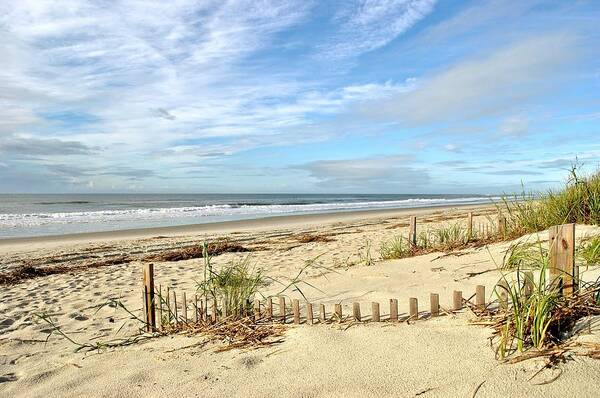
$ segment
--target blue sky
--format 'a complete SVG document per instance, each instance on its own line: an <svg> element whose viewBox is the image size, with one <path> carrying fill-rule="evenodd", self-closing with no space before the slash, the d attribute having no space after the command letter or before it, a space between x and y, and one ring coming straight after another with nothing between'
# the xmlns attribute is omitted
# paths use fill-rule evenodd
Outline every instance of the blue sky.
<svg viewBox="0 0 600 398"><path fill-rule="evenodd" d="M501 193L519 190L522 182L535 191L559 185L576 157L590 172L600 165L600 1L452 1L448 0L280 1L38 1L0 2L0 192L199 192Z"/></svg>

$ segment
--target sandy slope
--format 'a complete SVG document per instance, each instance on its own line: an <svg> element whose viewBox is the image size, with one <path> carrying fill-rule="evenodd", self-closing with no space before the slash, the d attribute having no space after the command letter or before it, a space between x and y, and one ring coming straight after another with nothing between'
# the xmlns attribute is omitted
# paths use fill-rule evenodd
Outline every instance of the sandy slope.
<svg viewBox="0 0 600 398"><path fill-rule="evenodd" d="M14 286L4 286L0 308L0 381L0 396L159 396L177 394L184 396L295 396L299 397L368 396L470 396L481 382L477 396L565 396L565 389L577 388L578 396L595 396L600 380L600 362L581 357L560 366L563 374L550 385L533 385L555 377L557 370L548 370L529 380L544 363L534 360L514 365L501 365L496 361L488 340L490 329L468 324L468 313L412 323L355 325L344 331L338 325L290 326L281 345L258 350L216 353L211 345L199 349L200 337L176 336L163 338L101 353L73 353L73 345L54 336L44 345L48 325L35 322L33 313L47 311L77 341L111 340L122 325L127 324L117 336L125 336L138 326L121 311L106 307L97 312L97 306L118 295L128 307L140 310L141 263L134 262L89 271L36 278ZM370 315L370 301L380 301L383 315L388 316L388 298L399 298L400 313L408 312L408 297L418 297L421 311L428 311L430 292L439 293L442 307L449 307L452 290L461 289L467 298L479 283L487 286L489 296L499 275L493 261L500 261L508 244L499 244L454 256L440 257L434 254L401 260L381 262L369 267L359 264L359 254L369 239L375 259L380 241L405 231L405 214L394 218L359 220L288 227L267 231L246 230L229 236L266 249L252 253L252 260L271 276L283 280L296 274L306 260L318 257L319 263L333 269L325 275L316 270L309 271L307 281L320 290L304 286L303 291L311 301L325 303L330 313L334 303L342 301L345 314L350 313L353 300L361 303L363 314ZM34 246L10 253L9 266L23 258L80 254L103 245L105 251L153 246L138 240L61 246ZM155 264L157 283L190 293L194 291L194 278L200 276L202 260ZM330 235L333 241L299 244L293 237L298 233L307 231ZM175 245L204 237L160 238L161 245ZM226 254L215 258L216 266L240 258L241 254ZM583 274L586 279L594 279L600 272L593 269ZM588 227L579 227L578 236L598 231ZM264 291L268 294L277 292L281 288L275 283ZM441 221L439 215L430 215L431 226ZM446 213L458 217L465 210L453 210ZM484 272L470 278L469 272ZM596 340L596 334L584 338Z"/></svg>

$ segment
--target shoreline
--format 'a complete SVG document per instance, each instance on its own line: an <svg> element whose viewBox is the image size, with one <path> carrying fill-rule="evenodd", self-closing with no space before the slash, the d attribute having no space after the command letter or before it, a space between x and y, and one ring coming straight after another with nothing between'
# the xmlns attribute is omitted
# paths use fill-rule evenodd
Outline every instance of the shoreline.
<svg viewBox="0 0 600 398"><path fill-rule="evenodd" d="M69 243L94 243L104 241L142 239L160 236L174 237L204 233L219 233L267 230L290 227L318 225L386 217L430 214L437 211L444 212L453 209L470 209L477 210L490 208L494 204L455 204L451 205L429 206L422 207L358 210L339 212L272 216L248 219L161 227L155 227L65 234L7 238L0 238L0 249L19 249L32 243L59 245Z"/></svg>

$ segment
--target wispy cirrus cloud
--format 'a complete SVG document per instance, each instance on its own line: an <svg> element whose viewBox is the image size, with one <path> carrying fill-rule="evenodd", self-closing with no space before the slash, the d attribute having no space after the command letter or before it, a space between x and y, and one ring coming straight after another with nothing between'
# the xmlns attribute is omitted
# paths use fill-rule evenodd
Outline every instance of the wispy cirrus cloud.
<svg viewBox="0 0 600 398"><path fill-rule="evenodd" d="M324 57L333 58L339 58L354 57L384 46L409 29L433 11L437 0L362 0L356 3L348 5L334 16L334 22L339 28L326 43L321 46L321 52Z"/></svg>

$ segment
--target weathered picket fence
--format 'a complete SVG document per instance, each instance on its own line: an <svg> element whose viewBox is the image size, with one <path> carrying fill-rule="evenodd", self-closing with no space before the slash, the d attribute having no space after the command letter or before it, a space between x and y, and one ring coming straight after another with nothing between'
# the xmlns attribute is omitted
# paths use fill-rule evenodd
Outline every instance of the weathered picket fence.
<svg viewBox="0 0 600 398"><path fill-rule="evenodd" d="M241 314L228 314L225 305L220 304L215 298L202 297L196 294L188 297L184 291L180 293L178 306L176 290L168 288L163 296L162 286L155 288L153 263L143 264L143 293L144 315L148 331L154 331L172 324L206 321L215 322L234 315L251 316L255 318L275 322L301 324L329 323L350 320L358 322L409 321L440 316L443 313L450 313L462 310L467 303L473 308L483 310L492 303L496 303L505 309L508 305L507 290L494 287L494 291L498 296L498 300L487 300L485 286L478 284L473 295L465 299L462 291L453 291L448 309L441 306L439 293L429 293L429 312L420 312L418 298L412 297L408 298L409 313L400 317L397 298L389 298L389 312L382 314L380 302L370 302L370 316L363 316L363 303L352 302L352 314L344 317L342 301L333 305L333 312L328 312L326 304L318 303L318 314L315 314L314 303L293 298L289 307L287 298L283 296L268 297L263 300L257 299L241 308ZM573 295L577 291L578 281L578 267L575 263L575 224L568 224L549 228L549 271L551 283L557 284L563 295ZM409 238L411 242L416 235L416 218L412 217L409 227ZM527 270L525 277L525 291L530 290L533 282L533 273ZM498 220L498 230L506 232L506 219L500 216ZM471 212L468 225L473 226ZM507 284L504 278L497 286ZM156 311L159 321L157 326ZM273 304L277 299L277 307Z"/></svg>

